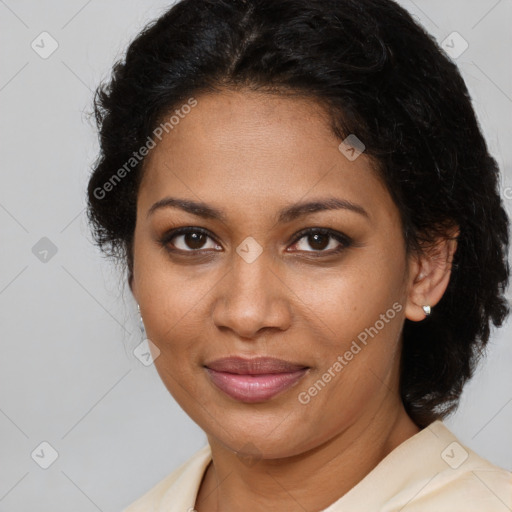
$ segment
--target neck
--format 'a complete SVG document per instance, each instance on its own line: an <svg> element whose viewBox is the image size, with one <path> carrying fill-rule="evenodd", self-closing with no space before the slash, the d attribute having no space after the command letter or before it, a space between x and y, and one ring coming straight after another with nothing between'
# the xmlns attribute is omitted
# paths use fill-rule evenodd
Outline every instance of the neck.
<svg viewBox="0 0 512 512"><path fill-rule="evenodd" d="M219 442L209 436L209 441L212 451L212 462L207 469L197 497L195 509L199 512L233 512L239 510L264 511L279 508L290 511L320 510L332 504L358 483L385 457L395 448L420 430L407 414L401 403L385 404L376 411L361 417L340 433L312 450L286 459L262 459L252 466L246 464Z"/></svg>

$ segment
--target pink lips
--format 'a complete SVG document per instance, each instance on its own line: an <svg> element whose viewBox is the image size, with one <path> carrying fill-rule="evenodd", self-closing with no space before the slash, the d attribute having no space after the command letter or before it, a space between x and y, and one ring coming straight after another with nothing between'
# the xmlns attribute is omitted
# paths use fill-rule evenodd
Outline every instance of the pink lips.
<svg viewBox="0 0 512 512"><path fill-rule="evenodd" d="M283 391L295 385L306 373L307 367L282 360L268 357L262 357L250 359L239 357L228 357L219 359L205 365L207 371L213 383L221 390L229 396L237 400L250 403L266 401Z"/></svg>

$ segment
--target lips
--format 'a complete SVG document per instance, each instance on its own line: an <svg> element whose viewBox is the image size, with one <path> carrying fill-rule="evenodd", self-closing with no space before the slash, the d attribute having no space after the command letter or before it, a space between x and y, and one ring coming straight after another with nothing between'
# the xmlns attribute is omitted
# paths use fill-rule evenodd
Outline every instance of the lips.
<svg viewBox="0 0 512 512"><path fill-rule="evenodd" d="M212 382L216 387L235 400L249 403L262 402L269 400L278 394L296 385L306 373L308 368L303 365L289 362L284 360L267 357L263 357L248 359L240 357L228 357L206 363L205 368Z"/></svg>

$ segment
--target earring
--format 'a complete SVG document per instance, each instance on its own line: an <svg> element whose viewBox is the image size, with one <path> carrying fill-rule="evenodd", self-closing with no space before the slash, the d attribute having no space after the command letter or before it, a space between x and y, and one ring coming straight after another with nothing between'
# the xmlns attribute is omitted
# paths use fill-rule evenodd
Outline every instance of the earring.
<svg viewBox="0 0 512 512"><path fill-rule="evenodd" d="M139 304L137 304L137 307L139 315L140 320L139 321L139 330L140 328L142 338L145 339L145 328L141 314Z"/></svg>
<svg viewBox="0 0 512 512"><path fill-rule="evenodd" d="M424 312L427 317L431 314L431 309L430 305L425 305L422 307Z"/></svg>

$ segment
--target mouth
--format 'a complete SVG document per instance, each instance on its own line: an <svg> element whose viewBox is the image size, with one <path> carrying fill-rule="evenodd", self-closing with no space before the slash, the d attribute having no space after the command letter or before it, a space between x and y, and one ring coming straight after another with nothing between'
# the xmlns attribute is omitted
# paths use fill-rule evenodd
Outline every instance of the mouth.
<svg viewBox="0 0 512 512"><path fill-rule="evenodd" d="M236 400L248 403L264 402L296 385L308 371L309 367L279 359L264 357L248 359L240 357L229 357L216 360L205 364L205 368L213 384L227 395Z"/></svg>

